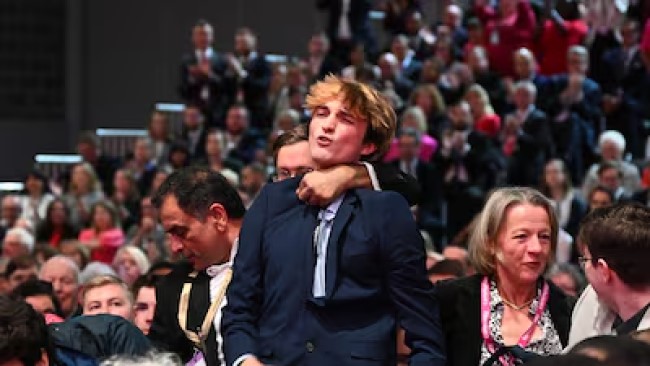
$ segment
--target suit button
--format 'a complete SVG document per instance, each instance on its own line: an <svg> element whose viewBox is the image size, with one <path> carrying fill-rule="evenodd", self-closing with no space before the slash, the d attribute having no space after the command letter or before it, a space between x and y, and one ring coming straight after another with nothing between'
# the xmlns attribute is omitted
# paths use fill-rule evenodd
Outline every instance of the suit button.
<svg viewBox="0 0 650 366"><path fill-rule="evenodd" d="M308 353L312 353L315 349L315 347L313 343L311 342L307 342L306 345L306 349Z"/></svg>

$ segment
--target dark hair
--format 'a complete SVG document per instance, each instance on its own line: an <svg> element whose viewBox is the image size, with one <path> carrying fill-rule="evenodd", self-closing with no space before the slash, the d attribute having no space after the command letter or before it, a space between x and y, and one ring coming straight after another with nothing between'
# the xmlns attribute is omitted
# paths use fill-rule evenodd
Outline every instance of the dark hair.
<svg viewBox="0 0 650 366"><path fill-rule="evenodd" d="M594 210L583 219L578 238L579 243L589 249L592 260L594 264L600 259L605 260L610 268L615 271L619 278L627 285L633 287L640 287L650 284L650 272L647 268L647 260L650 256L650 208L644 206L637 203L625 203Z"/></svg>
<svg viewBox="0 0 650 366"><path fill-rule="evenodd" d="M600 177L603 172L610 169L614 169L617 171L619 178L623 178L623 173L620 166L617 162L609 161L605 161L601 163L600 164L597 173L598 177Z"/></svg>
<svg viewBox="0 0 650 366"><path fill-rule="evenodd" d="M463 265L460 261L449 259L443 259L432 266L427 272L428 275L451 275L457 278L464 277L465 275L465 271Z"/></svg>
<svg viewBox="0 0 650 366"><path fill-rule="evenodd" d="M163 269L169 269L170 271L174 269L175 265L171 262L166 260L161 260L151 265L148 271L147 270L147 275L151 275L155 273L157 271Z"/></svg>
<svg viewBox="0 0 650 366"><path fill-rule="evenodd" d="M28 173L25 179L25 184L29 178L34 178L40 181L43 185L43 193L49 193L51 192L48 178L41 172L37 170L33 170L29 173ZM24 195L25 194L29 193L27 191L26 184L23 190Z"/></svg>
<svg viewBox="0 0 650 366"><path fill-rule="evenodd" d="M131 286L131 290L133 295L134 302L137 297L139 292L141 288L146 287L151 287L155 288L157 284L163 276L150 274L146 274L138 277Z"/></svg>
<svg viewBox="0 0 650 366"><path fill-rule="evenodd" d="M563 185L564 193L567 194L572 188L572 181L571 174L569 170L567 165L563 159L559 158L547 160L542 171L540 179L540 190L545 196L550 197L551 192L549 187L546 181L546 174L545 172L546 168L549 164L557 162L557 163L561 164L561 170L565 177L565 180Z"/></svg>
<svg viewBox="0 0 650 366"><path fill-rule="evenodd" d="M288 131L279 136L274 142L272 147L272 151L275 162L277 158L280 148L294 144L305 141L308 141L308 132L307 125L303 124L299 124L299 125Z"/></svg>
<svg viewBox="0 0 650 366"><path fill-rule="evenodd" d="M51 362L54 362L52 345L44 318L22 299L13 298L5 295L0 295L0 364L16 359L20 360L25 365L34 365L41 359L43 350L45 350Z"/></svg>
<svg viewBox="0 0 650 366"><path fill-rule="evenodd" d="M38 224L35 230L35 238L37 243L43 243L49 241L55 229L51 221L52 214L55 204L60 203L64 208L66 217L66 221L63 225L63 231L61 235L61 240L70 239L77 239L77 230L71 223L69 220L70 216L70 209L61 198L56 198L50 202L47 207L45 220Z"/></svg>
<svg viewBox="0 0 650 366"><path fill-rule="evenodd" d="M98 147L100 146L100 142L98 136L92 131L83 131L79 136L77 140L78 145L79 144L86 144L90 145L94 147Z"/></svg>
<svg viewBox="0 0 650 366"><path fill-rule="evenodd" d="M570 350L569 354L578 355L589 355L588 351L593 350L600 353L604 363L608 365L619 365L624 366L628 365L641 366L650 365L650 347L646 344L630 337L609 335L602 335L583 340L576 345Z"/></svg>
<svg viewBox="0 0 650 366"><path fill-rule="evenodd" d="M216 203L222 204L230 218L238 219L244 216L245 208L238 193L222 175L206 167L192 166L175 171L164 181L152 198L152 202L157 209L161 207L165 198L170 195L176 198L182 211L201 220L205 219L210 205Z"/></svg>
<svg viewBox="0 0 650 366"><path fill-rule="evenodd" d="M7 265L5 271L5 275L8 279L16 270L25 269L38 266L35 258L31 255L23 255L14 258L9 261Z"/></svg>
<svg viewBox="0 0 650 366"><path fill-rule="evenodd" d="M574 283L576 293L579 294L583 291L587 284L586 278L579 268L575 265L570 263L556 263L549 271L546 277L549 279L558 274L566 274L571 278Z"/></svg>
<svg viewBox="0 0 650 366"><path fill-rule="evenodd" d="M607 194L609 197L611 202L613 203L616 201L615 198L614 194L610 189L606 187L601 185L598 185L592 189L589 193L587 199L588 199L588 203L591 202L592 196L597 192L601 192Z"/></svg>
<svg viewBox="0 0 650 366"><path fill-rule="evenodd" d="M51 300L54 306L54 314L63 317L61 309L60 304L57 297L54 292L53 287L51 283L43 280L36 279L32 279L25 282L18 286L13 290L12 295L25 299L32 296L48 296Z"/></svg>

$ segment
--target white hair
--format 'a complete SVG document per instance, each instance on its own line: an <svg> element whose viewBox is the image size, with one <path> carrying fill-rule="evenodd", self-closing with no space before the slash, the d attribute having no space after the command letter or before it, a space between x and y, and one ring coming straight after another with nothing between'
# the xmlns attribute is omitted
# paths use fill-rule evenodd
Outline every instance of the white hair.
<svg viewBox="0 0 650 366"><path fill-rule="evenodd" d="M73 277L77 284L80 282L80 272L79 268L75 262L67 256L59 254L51 258L44 263L41 268L39 273L39 277L42 277L46 269L50 266L61 266L59 265L68 266L69 270L73 272Z"/></svg>
<svg viewBox="0 0 650 366"><path fill-rule="evenodd" d="M34 244L35 240L33 235L26 229L22 227L13 227L6 232L5 238L11 235L17 236L21 244L27 249L29 253L33 253Z"/></svg>
<svg viewBox="0 0 650 366"><path fill-rule="evenodd" d="M516 91L520 89L526 89L532 96L536 97L537 93L537 88L534 83L528 80L523 80L516 82L514 85L514 90Z"/></svg>
<svg viewBox="0 0 650 366"><path fill-rule="evenodd" d="M180 359L176 354L168 352L150 351L145 355L141 356L121 355L115 355L101 362L100 366L175 366L179 366L183 365Z"/></svg>
<svg viewBox="0 0 650 366"><path fill-rule="evenodd" d="M110 275L116 277L118 277L116 273L110 265L100 262L90 262L79 275L80 284L84 284L94 277L102 275Z"/></svg>
<svg viewBox="0 0 650 366"><path fill-rule="evenodd" d="M605 142L611 142L616 145L620 152L625 151L626 143L625 137L619 132L615 130L607 130L603 131L599 137L599 147L602 147Z"/></svg>
<svg viewBox="0 0 650 366"><path fill-rule="evenodd" d="M150 267L150 262L147 257L143 250L138 247L131 245L127 245L120 248L115 255L113 262L113 268L115 268L118 260L120 256L123 252L127 252L133 259L138 267L140 274L146 274Z"/></svg>

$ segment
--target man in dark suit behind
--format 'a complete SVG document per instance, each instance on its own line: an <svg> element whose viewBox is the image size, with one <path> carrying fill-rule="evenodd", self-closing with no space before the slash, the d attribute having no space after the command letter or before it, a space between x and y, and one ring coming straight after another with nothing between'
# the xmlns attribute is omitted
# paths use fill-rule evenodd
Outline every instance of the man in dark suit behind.
<svg viewBox="0 0 650 366"><path fill-rule="evenodd" d="M266 186L244 220L232 283L221 323L227 365L338 365L395 364L397 318L406 332L407 344L411 347L411 365L443 365L445 361L437 309L432 288L426 277L424 247L406 202L394 193L351 189L320 212L300 202L295 194L300 179L291 179ZM374 90L364 84L328 77L312 87L307 102L314 115L310 125L309 144L312 157L319 169L351 162L386 151L395 129L395 115L388 103Z"/></svg>

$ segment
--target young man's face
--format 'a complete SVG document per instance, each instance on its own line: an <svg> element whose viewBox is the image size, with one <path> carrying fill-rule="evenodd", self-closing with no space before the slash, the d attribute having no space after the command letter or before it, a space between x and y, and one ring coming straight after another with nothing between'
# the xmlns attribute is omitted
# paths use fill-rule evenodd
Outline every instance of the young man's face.
<svg viewBox="0 0 650 366"><path fill-rule="evenodd" d="M309 128L309 145L312 158L317 166L321 169L331 167L335 165L351 163L358 161L362 155L370 155L375 149L374 144L364 144L364 138L368 124L365 120L354 117L344 104L341 97L329 101L315 108Z"/></svg>

